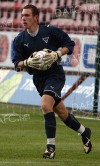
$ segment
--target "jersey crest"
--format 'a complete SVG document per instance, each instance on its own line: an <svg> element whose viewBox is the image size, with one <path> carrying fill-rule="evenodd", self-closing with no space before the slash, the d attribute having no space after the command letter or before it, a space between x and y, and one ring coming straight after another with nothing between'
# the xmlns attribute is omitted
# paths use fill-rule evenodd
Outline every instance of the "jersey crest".
<svg viewBox="0 0 100 166"><path fill-rule="evenodd" d="M46 37L44 38L41 39L46 43L48 43L49 37Z"/></svg>

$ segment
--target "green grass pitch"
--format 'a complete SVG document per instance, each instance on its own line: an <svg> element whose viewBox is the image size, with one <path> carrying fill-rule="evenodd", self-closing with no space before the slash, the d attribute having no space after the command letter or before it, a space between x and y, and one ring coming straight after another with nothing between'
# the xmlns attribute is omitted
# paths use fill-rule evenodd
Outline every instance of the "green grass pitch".
<svg viewBox="0 0 100 166"><path fill-rule="evenodd" d="M0 109L0 166L100 166L100 121L98 120L91 120L79 119L80 122L86 126L90 127L92 131L92 138L93 148L91 153L86 155L83 151L82 143L81 140L81 136L78 136L78 134L67 127L62 123L58 117L57 118L57 122L56 143L56 154L55 159L49 160L51 159L44 159L43 160L42 155L46 147L46 139L44 129L44 120L42 115L41 110L39 110L25 109L25 110L20 108L15 109L14 105L13 107L5 108ZM12 113L17 113L16 116L13 116Z"/></svg>

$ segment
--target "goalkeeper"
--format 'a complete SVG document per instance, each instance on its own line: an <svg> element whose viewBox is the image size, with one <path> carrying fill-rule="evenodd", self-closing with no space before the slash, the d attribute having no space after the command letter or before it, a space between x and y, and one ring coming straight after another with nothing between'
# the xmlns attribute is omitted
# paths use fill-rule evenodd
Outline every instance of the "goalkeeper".
<svg viewBox="0 0 100 166"><path fill-rule="evenodd" d="M81 135L83 145L83 149L87 155L91 150L92 146L90 139L91 134L91 130L89 128L85 127L70 113L68 111L65 107L62 100L61 99L61 91L65 83L65 75L62 67L59 63L59 58L60 60L62 55L68 54L68 55L72 54L75 43L70 38L66 33L59 29L55 27L51 26L47 26L39 25L39 14L38 9L34 6L30 4L25 6L22 10L22 21L24 28L26 29L21 32L15 38L13 42L12 53L12 61L14 64L17 71L20 67L22 69L26 68L26 69L28 73L33 75L33 81L41 97L41 103L42 103L41 107L42 107L45 125L46 139L47 137L46 149L44 153L43 152L43 157L51 159L54 158L55 154L55 149L56 127L56 122L55 113L57 114L65 125L69 127L75 131L79 132ZM47 70L42 70L41 62L39 58L40 57L36 57L37 52L42 50L46 53L47 57L44 57L44 66L47 65ZM67 137L66 140L67 142Z"/></svg>

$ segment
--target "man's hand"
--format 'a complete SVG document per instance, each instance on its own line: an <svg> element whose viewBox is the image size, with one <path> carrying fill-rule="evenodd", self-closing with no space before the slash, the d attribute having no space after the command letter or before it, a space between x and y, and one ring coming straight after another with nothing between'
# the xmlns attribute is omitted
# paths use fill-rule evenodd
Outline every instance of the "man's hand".
<svg viewBox="0 0 100 166"><path fill-rule="evenodd" d="M32 53L32 54L28 59L24 60L24 66L27 67L35 68L36 69L41 70L41 62L39 57L36 57L37 52L36 52Z"/></svg>
<svg viewBox="0 0 100 166"><path fill-rule="evenodd" d="M34 58L37 52L33 52L35 53L32 53L28 59L24 60L24 66L27 67L30 65L30 60L34 59L33 58L33 56Z"/></svg>
<svg viewBox="0 0 100 166"><path fill-rule="evenodd" d="M48 49L44 49L42 50L48 53L48 56L47 56L42 59L46 62L44 63L52 63L53 65L54 62L59 60L60 59L61 59L62 54L60 50L56 51L53 51Z"/></svg>
<svg viewBox="0 0 100 166"><path fill-rule="evenodd" d="M46 70L50 68L54 62L60 59L62 54L61 55L61 51L54 51L47 49L45 49L43 50L44 54L41 60L41 56L37 55L40 53L38 52L36 52L32 53L32 54L28 59L24 60L24 65L25 67L29 67L34 68L38 70ZM41 50L40 52L42 52Z"/></svg>

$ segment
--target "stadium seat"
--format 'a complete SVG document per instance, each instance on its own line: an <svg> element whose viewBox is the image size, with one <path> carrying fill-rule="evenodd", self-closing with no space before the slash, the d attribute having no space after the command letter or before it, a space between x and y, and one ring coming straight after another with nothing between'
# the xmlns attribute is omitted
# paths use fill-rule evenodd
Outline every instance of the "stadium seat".
<svg viewBox="0 0 100 166"><path fill-rule="evenodd" d="M38 9L41 10L43 5L43 1L45 0L37 0L36 2L38 3L35 4Z"/></svg>
<svg viewBox="0 0 100 166"><path fill-rule="evenodd" d="M0 10L7 10L8 4L7 6L8 2L1 2L0 0Z"/></svg>
<svg viewBox="0 0 100 166"><path fill-rule="evenodd" d="M13 21L15 16L15 12L13 11L11 12L9 12L8 14L7 23L7 27L6 25L7 32L9 30L10 31L13 27Z"/></svg>
<svg viewBox="0 0 100 166"><path fill-rule="evenodd" d="M73 21L74 23L73 19L69 19L59 18L58 19L54 19L50 21L50 24L54 26L56 26L63 30L64 30L69 33L71 33L73 30Z"/></svg>
<svg viewBox="0 0 100 166"><path fill-rule="evenodd" d="M0 30L4 30L6 26L8 13L7 11L3 11L2 16L0 19Z"/></svg>
<svg viewBox="0 0 100 166"><path fill-rule="evenodd" d="M61 29L66 29L67 23L68 25L67 19L61 18L59 18L58 21L58 27Z"/></svg>
<svg viewBox="0 0 100 166"><path fill-rule="evenodd" d="M9 29L10 31L13 26L13 21L15 13L14 11L11 12L5 11L3 12L3 16L0 20L0 31L1 29L3 30L7 30L8 31Z"/></svg>
<svg viewBox="0 0 100 166"><path fill-rule="evenodd" d="M52 12L51 5L51 0L49 0L45 1L47 0L43 1L43 4L41 10L44 12Z"/></svg>
<svg viewBox="0 0 100 166"><path fill-rule="evenodd" d="M52 13L56 12L57 6L57 0L50 0L49 9Z"/></svg>
<svg viewBox="0 0 100 166"><path fill-rule="evenodd" d="M73 27L74 23L74 20L72 19L66 19L65 24L66 25L65 28L68 34L69 33L74 33Z"/></svg>
<svg viewBox="0 0 100 166"><path fill-rule="evenodd" d="M7 10L10 11L15 10L15 2L9 2L8 0L7 5Z"/></svg>
<svg viewBox="0 0 100 166"><path fill-rule="evenodd" d="M75 19L73 23L73 29L74 33L81 33L83 29L82 28L82 17L81 13L76 13Z"/></svg>
<svg viewBox="0 0 100 166"><path fill-rule="evenodd" d="M96 13L95 12L92 16L92 18L89 24L89 28L90 32L88 33L95 35L97 35L98 31L98 26L99 28L98 22L98 18Z"/></svg>
<svg viewBox="0 0 100 166"><path fill-rule="evenodd" d="M40 11L39 16L39 22L42 23L44 22L44 13Z"/></svg>
<svg viewBox="0 0 100 166"><path fill-rule="evenodd" d="M72 0L67 0L66 5L67 8L71 8L72 4Z"/></svg>
<svg viewBox="0 0 100 166"><path fill-rule="evenodd" d="M63 8L65 5L65 0L60 0L59 3L59 8Z"/></svg>
<svg viewBox="0 0 100 166"><path fill-rule="evenodd" d="M15 4L15 11L20 11L22 7L22 3L18 1L16 1Z"/></svg>
<svg viewBox="0 0 100 166"><path fill-rule="evenodd" d="M73 6L74 5L76 7L80 4L80 0L74 0Z"/></svg>
<svg viewBox="0 0 100 166"><path fill-rule="evenodd" d="M33 4L31 5L36 5L37 1L38 0L29 0L29 3ZM27 0L26 1L27 3Z"/></svg>
<svg viewBox="0 0 100 166"><path fill-rule="evenodd" d="M28 4L27 1L24 1L21 6L21 9Z"/></svg>
<svg viewBox="0 0 100 166"><path fill-rule="evenodd" d="M65 29L66 25L66 19L60 18L56 19L52 19L50 22L51 25L59 27L61 29Z"/></svg>
<svg viewBox="0 0 100 166"><path fill-rule="evenodd" d="M92 13L90 14L95 13L99 13L99 4L98 3L94 4L89 3L87 4L82 4L80 7L80 11L86 13Z"/></svg>
<svg viewBox="0 0 100 166"><path fill-rule="evenodd" d="M91 4L90 7L89 12L94 13L99 13L99 4L97 3L95 4Z"/></svg>
<svg viewBox="0 0 100 166"><path fill-rule="evenodd" d="M46 24L49 24L51 19L51 14L52 13L48 12L46 14L45 20Z"/></svg>
<svg viewBox="0 0 100 166"><path fill-rule="evenodd" d="M84 29L84 33L87 34L88 34L88 30L90 29L88 29L90 21L90 14L89 13L85 13L84 16L84 20L82 22L82 28Z"/></svg>
<svg viewBox="0 0 100 166"><path fill-rule="evenodd" d="M21 12L18 12L16 17L13 21L13 27L16 28L22 28L21 16Z"/></svg>
<svg viewBox="0 0 100 166"><path fill-rule="evenodd" d="M50 25L57 26L58 26L59 19L53 19L50 21Z"/></svg>
<svg viewBox="0 0 100 166"><path fill-rule="evenodd" d="M39 1L36 0L21 0L23 1L22 4L21 8L22 8L28 4L36 5L37 7L37 2Z"/></svg>

